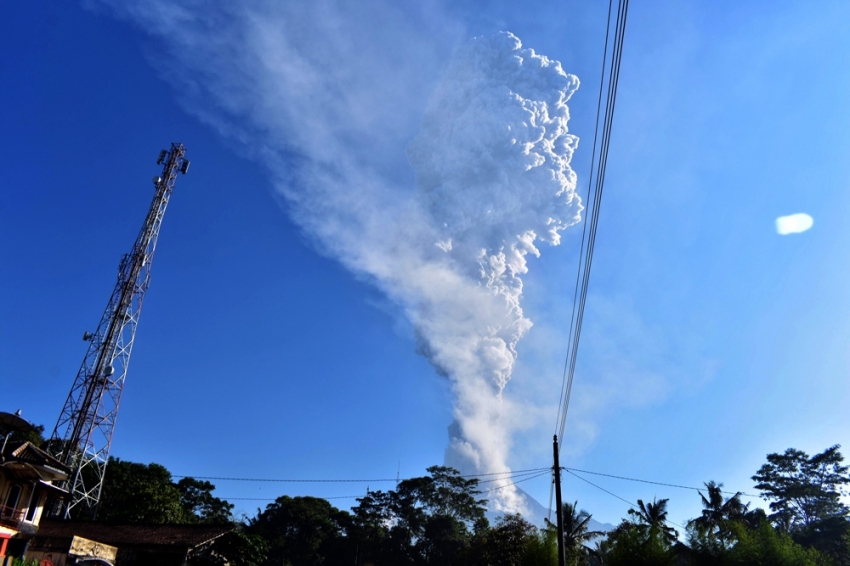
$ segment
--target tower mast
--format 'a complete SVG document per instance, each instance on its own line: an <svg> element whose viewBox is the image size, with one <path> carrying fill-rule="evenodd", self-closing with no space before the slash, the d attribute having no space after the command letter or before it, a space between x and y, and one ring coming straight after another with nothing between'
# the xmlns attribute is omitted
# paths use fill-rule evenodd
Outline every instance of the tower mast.
<svg viewBox="0 0 850 566"><path fill-rule="evenodd" d="M126 377L143 299L150 282L150 271L162 221L178 174L188 172L189 161L185 159L186 148L181 143L172 143L170 150L161 150L157 163L163 165L162 175L154 178L155 194L144 223L130 253L123 256L119 264L117 281L95 333L85 333L83 337L90 344L50 438L49 450L73 471L64 485L71 496L64 504L55 508L54 513L69 518L80 513L95 519L102 488L122 392Z"/></svg>

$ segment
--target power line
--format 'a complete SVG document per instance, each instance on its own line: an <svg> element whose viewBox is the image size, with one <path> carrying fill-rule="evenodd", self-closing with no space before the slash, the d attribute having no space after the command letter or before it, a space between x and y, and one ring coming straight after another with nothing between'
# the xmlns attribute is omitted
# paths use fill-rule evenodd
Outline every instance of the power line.
<svg viewBox="0 0 850 566"><path fill-rule="evenodd" d="M540 475L544 473L548 473L549 470L546 470L542 472L533 472L524 474L520 474L513 476L509 476L496 478L480 481L479 480L478 485L506 480L514 480L522 478L526 478L530 479L529 476L535 476Z"/></svg>
<svg viewBox="0 0 850 566"><path fill-rule="evenodd" d="M481 474L465 475L459 476L465 478L471 478L488 476L497 475L515 475L524 473L528 472L529 473L541 471L548 471L552 468L548 467L539 468L522 470L514 470L503 472L497 472Z"/></svg>
<svg viewBox="0 0 850 566"><path fill-rule="evenodd" d="M174 475L173 478L192 478L202 480L229 481L258 482L293 483L362 483L385 482L396 482L395 478L361 479L288 479L266 478L250 478L228 477L204 476L196 476Z"/></svg>
<svg viewBox="0 0 850 566"><path fill-rule="evenodd" d="M176 475L173 478L183 478L190 477L196 479L226 481L268 482L287 483L359 483L397 481L397 478L363 479L291 479L269 478L250 478ZM480 484L510 479L523 478L519 480L532 479L551 472L551 468L545 468L537 468L461 476L459 477L468 478L499 476L479 481ZM562 469L571 473L575 472L600 476L627 481L636 482L701 492L704 488L618 475L569 467L563 467ZM720 493L735 495L739 494L748 497L759 497L742 491L735 491L721 490Z"/></svg>
<svg viewBox="0 0 850 566"><path fill-rule="evenodd" d="M609 0L606 24L606 29L600 77L591 159L586 198L587 210L590 214L590 223L586 213L583 226L572 308L556 424L556 432L558 439L558 448L562 444L573 384L578 350L597 229L607 158L620 67L628 4L628 0L618 0L617 15L608 84L608 92L603 123L601 149L598 145L599 126L602 107L602 94L604 89L606 69L608 65L609 44L611 28L613 1ZM550 487L549 513L551 517L553 491ZM591 200L591 190L595 179L596 182ZM597 164L597 152L599 148L599 160ZM588 223L591 229L588 234Z"/></svg>
<svg viewBox="0 0 850 566"><path fill-rule="evenodd" d="M566 472L600 490L628 504L630 508L634 509L638 508L638 505L629 501L598 485L580 476L569 469L565 468ZM665 519L665 522L669 523L683 530L687 528L668 519Z"/></svg>
<svg viewBox="0 0 850 566"><path fill-rule="evenodd" d="M355 479L297 479L275 478L255 478L233 477L205 476L173 475L174 478L185 478L189 477L201 480L232 481L257 482L294 483L360 483L397 482L399 478ZM495 472L478 474L464 475L458 476L462 478L472 478L496 476L505 476L505 478L496 478L503 479L523 475L531 473L550 470L550 468L541 468L521 470L510 470L502 472ZM485 480L478 483L483 483L494 480Z"/></svg>
<svg viewBox="0 0 850 566"><path fill-rule="evenodd" d="M632 508L637 508L638 505L583 477L577 474L582 473L629 481L696 491L700 492L701 488L629 477L568 467L562 467L564 471L586 483L624 502ZM486 483L510 479L517 480L510 483L481 491L480 493L489 493L510 487L522 482L538 478L550 473L552 468L536 468L532 469L471 475L460 477L505 476L482 481L478 483ZM302 480L218 477L204 476L172 476L176 478L192 477L196 479L209 479L239 481L274 482L322 482L326 483L337 482L352 483L374 481L397 481L393 479L361 480L348 479L336 480ZM229 501L275 501L277 497L252 498L248 497L220 497ZM326 500L337 499L353 499L363 497L363 495L319 497ZM721 490L720 493L758 497L744 492L734 492ZM668 520L673 525L683 529L684 527ZM549 507L551 513L551 496Z"/></svg>
<svg viewBox="0 0 850 566"><path fill-rule="evenodd" d="M482 491L481 493L487 493L507 488L515 485L519 483L547 475L550 471L548 468L546 471L537 474L502 486L499 486Z"/></svg>
<svg viewBox="0 0 850 566"><path fill-rule="evenodd" d="M590 213L590 225L581 280L581 289L579 297L574 333L569 354L569 365L566 391L559 430L559 442L563 442L563 432L565 428L575 371L592 264L604 183L618 81L628 0L620 0L617 11L612 59L609 71L608 86L598 163L595 175L595 184L592 201L587 202Z"/></svg>
<svg viewBox="0 0 850 566"><path fill-rule="evenodd" d="M700 491L706 488L700 488L675 484L640 479L621 476L598 472L583 470L575 468L563 468L567 471L574 472L578 472L624 480L644 483L689 490ZM742 495L750 497L756 497L758 496L742 492L734 492L721 490L720 493L736 495Z"/></svg>
<svg viewBox="0 0 850 566"><path fill-rule="evenodd" d="M568 334L567 353L565 357L558 411L558 419L555 423L559 422L562 411L566 411L566 407L569 403L570 393L572 382L567 382L568 371L576 312L577 301L580 284L581 267L584 254L587 229L588 222L585 215L585 220L583 224L576 278L570 323ZM601 110L601 104L607 58L612 4L612 0L609 1L606 30L601 71L592 149L591 162L585 201L590 206L590 194L593 178L593 169L595 164L597 149L597 140Z"/></svg>
<svg viewBox="0 0 850 566"><path fill-rule="evenodd" d="M534 470L533 476L527 473L522 475L529 477L524 477L508 484L484 490L479 493L487 493L507 488L516 484L543 476L549 473L550 469L544 468L542 472L538 470ZM263 497L259 498L243 497L222 497L220 498L229 501L243 500L246 501L273 501L277 499L276 497ZM352 495L348 496L316 497L322 499L330 500L331 499L351 499L365 497L362 495ZM177 477L195 477L193 476L174 476ZM500 479L511 479L509 478L497 478ZM499 481L497 480L488 480L491 481Z"/></svg>
<svg viewBox="0 0 850 566"><path fill-rule="evenodd" d="M631 502L598 485L580 476L569 469L565 467L564 471L600 490L628 504L632 508L636 508L637 504Z"/></svg>
<svg viewBox="0 0 850 566"><path fill-rule="evenodd" d="M534 470L531 474L527 473L520 476L521 478L516 481L500 486L481 491L480 493L487 493L507 488L516 484L543 476L549 473L551 469L544 468L542 472L538 470ZM221 499L227 500L272 501L278 499L274 497L253 498L245 497L221 497ZM347 499L364 497L362 495L354 495L350 496L319 497L322 499ZM511 478L500 478L487 481L498 481L502 479L513 479ZM174 476L177 477L194 477L192 476Z"/></svg>
<svg viewBox="0 0 850 566"><path fill-rule="evenodd" d="M562 380L561 395L556 430L559 440L559 446L563 441L563 432L565 428L575 371L578 351L597 231L614 114L628 7L628 0L619 0L614 28L614 38L610 66L608 66L608 44L611 25L611 0L609 0L609 8L600 87L600 95L597 108L597 119L594 134L594 143L588 187L587 205L590 218L586 214L576 280L576 288L581 290L574 293L573 312L571 319L564 376ZM606 68L608 68L608 87L597 163L597 135L599 131L599 117L601 109L601 94ZM587 230L586 247L584 234ZM594 186L591 198L591 185Z"/></svg>
<svg viewBox="0 0 850 566"><path fill-rule="evenodd" d="M244 500L245 501L273 501L277 499L276 497L251 498L247 497L221 497L221 499L228 501ZM327 500L336 499L351 499L365 497L362 495L349 495L345 496L334 496L330 497L308 496L295 496L298 497L314 497L318 499L323 499Z"/></svg>

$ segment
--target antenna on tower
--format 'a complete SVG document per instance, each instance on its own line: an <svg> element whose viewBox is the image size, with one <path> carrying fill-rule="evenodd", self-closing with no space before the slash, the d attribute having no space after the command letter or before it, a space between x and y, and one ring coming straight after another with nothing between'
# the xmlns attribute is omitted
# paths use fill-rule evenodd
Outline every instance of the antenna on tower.
<svg viewBox="0 0 850 566"><path fill-rule="evenodd" d="M50 438L48 450L71 469L71 474L63 486L69 493L69 500L55 506L52 513L66 518L83 513L92 519L96 517L122 392L126 377L143 299L150 282L151 265L165 211L179 172L186 173L190 162L185 159L186 148L181 143L172 143L171 148L160 152L156 164L163 165L162 174L154 178L155 194L146 218L130 253L123 256L119 264L118 279L96 330L92 333L86 332L83 338L90 344Z"/></svg>

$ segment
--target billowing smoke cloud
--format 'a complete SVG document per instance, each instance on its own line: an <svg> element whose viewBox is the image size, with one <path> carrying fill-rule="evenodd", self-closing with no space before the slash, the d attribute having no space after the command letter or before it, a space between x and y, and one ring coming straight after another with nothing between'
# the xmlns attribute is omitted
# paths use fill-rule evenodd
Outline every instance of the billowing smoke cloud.
<svg viewBox="0 0 850 566"><path fill-rule="evenodd" d="M407 151L416 174L417 195L440 238L432 244L446 257L434 257L430 263L447 265L457 276L452 283L428 290L410 314L431 361L452 379L457 400L446 462L462 470L497 471L504 469L509 442L499 422L503 409L502 393L513 371L517 343L531 325L521 309L522 275L528 271L526 255L540 255L535 243L559 244L559 232L579 219L580 204L575 192L576 178L569 165L578 140L567 131L569 115L566 102L578 86L578 79L565 73L559 64L522 47L518 38L505 32L473 40L455 53L425 112L422 129ZM502 503L515 508L514 492L503 489Z"/></svg>
<svg viewBox="0 0 850 566"><path fill-rule="evenodd" d="M181 81L188 108L224 134L246 142L267 165L289 205L292 216L323 249L361 277L365 276L400 306L414 326L420 352L451 382L455 401L446 462L466 472L506 472L511 432L501 419L511 406L503 394L517 357L516 344L531 326L520 305L528 254L539 255L538 243L559 244L559 233L579 219L580 206L570 161L579 140L568 133L568 101L579 81L562 70L560 64L523 47L517 37L505 32L474 39L455 51L439 75L439 68L448 56L440 46L454 43L459 30L425 2L417 13L401 13L394 5L365 1L356 7L331 1L270 3L250 2L239 8L149 0L112 7L164 39L173 65L162 67L170 80ZM509 485L491 496L496 510L522 510L522 501ZM415 191L404 177L404 148L415 173Z"/></svg>

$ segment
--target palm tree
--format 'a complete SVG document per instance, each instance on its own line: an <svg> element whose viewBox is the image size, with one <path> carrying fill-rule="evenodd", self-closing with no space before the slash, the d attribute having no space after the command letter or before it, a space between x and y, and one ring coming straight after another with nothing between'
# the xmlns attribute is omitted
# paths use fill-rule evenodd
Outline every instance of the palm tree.
<svg viewBox="0 0 850 566"><path fill-rule="evenodd" d="M711 481L705 483L707 491L707 497L700 492L703 508L701 516L689 521L689 525L702 529L710 533L717 533L723 540L728 532L728 522L734 520L743 520L749 508L749 504L745 504L740 500L741 493L737 492L731 497L724 500L722 490L723 484Z"/></svg>
<svg viewBox="0 0 850 566"><path fill-rule="evenodd" d="M565 553L568 557L573 556L577 565L579 559L585 552L584 543L588 542L594 538L605 534L604 532L598 531L588 531L588 524L592 516L591 514L584 510L579 510L577 502L571 503L563 503L561 512L564 534L564 545ZM551 528L555 528L555 525L546 520L547 525Z"/></svg>
<svg viewBox="0 0 850 566"><path fill-rule="evenodd" d="M645 504L641 499L637 500L639 510L629 509L628 513L636 517L638 523L649 527L650 531L655 530L661 533L665 540L671 544L676 540L678 535L675 530L667 524L667 517L668 513L666 509L669 499L653 500L653 502Z"/></svg>

